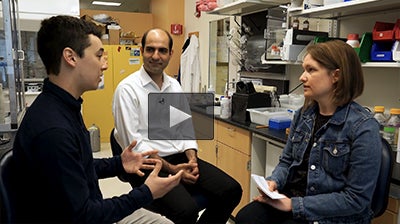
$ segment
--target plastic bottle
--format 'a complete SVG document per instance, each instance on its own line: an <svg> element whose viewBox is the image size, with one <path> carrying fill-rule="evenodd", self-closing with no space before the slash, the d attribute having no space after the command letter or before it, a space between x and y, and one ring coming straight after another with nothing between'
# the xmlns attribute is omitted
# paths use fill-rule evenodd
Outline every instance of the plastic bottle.
<svg viewBox="0 0 400 224"><path fill-rule="evenodd" d="M92 148L92 152L99 152L101 147L100 142L100 131L99 127L94 124L92 124L88 129L90 136L90 143Z"/></svg>
<svg viewBox="0 0 400 224"><path fill-rule="evenodd" d="M400 123L400 109L398 108L391 108L390 111L390 116L387 121L384 127L383 134L383 138L385 138L393 148L397 148L398 139Z"/></svg>
<svg viewBox="0 0 400 224"><path fill-rule="evenodd" d="M309 21L307 20L306 19L303 23L303 30L309 30Z"/></svg>
<svg viewBox="0 0 400 224"><path fill-rule="evenodd" d="M353 47L354 48L359 48L360 46L359 39L359 35L355 33L351 33L347 35L347 39L346 43Z"/></svg>
<svg viewBox="0 0 400 224"><path fill-rule="evenodd" d="M380 126L380 133L382 137L383 135L383 130L388 118L387 117L384 113L385 109L384 106L375 106L374 109L374 118L379 122Z"/></svg>
<svg viewBox="0 0 400 224"><path fill-rule="evenodd" d="M229 98L225 96L226 97L221 98L221 111L220 116L222 119L226 119L230 118L231 114L230 98L229 100Z"/></svg>
<svg viewBox="0 0 400 224"><path fill-rule="evenodd" d="M299 23L300 23L298 19L296 17L293 21L292 26L293 29L299 29Z"/></svg>

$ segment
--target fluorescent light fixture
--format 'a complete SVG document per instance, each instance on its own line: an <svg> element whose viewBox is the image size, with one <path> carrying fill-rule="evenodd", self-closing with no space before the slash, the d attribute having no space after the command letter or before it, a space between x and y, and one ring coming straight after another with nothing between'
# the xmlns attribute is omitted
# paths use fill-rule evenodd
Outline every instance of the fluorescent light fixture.
<svg viewBox="0 0 400 224"><path fill-rule="evenodd" d="M93 1L92 3L93 5L97 5L112 6L119 6L122 4L119 2L111 2L97 1Z"/></svg>

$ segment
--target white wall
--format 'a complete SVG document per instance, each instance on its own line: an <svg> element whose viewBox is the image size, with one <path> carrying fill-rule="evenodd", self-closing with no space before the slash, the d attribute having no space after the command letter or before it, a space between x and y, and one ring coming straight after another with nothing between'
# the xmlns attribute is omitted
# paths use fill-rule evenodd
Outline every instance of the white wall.
<svg viewBox="0 0 400 224"><path fill-rule="evenodd" d="M19 13L20 21L20 29L24 31L37 31L40 27L40 22L44 19L56 15L64 15L79 16L80 10L79 4L79 0L65 0L54 2L54 0L18 0Z"/></svg>
<svg viewBox="0 0 400 224"><path fill-rule="evenodd" d="M200 61L201 77L202 82L201 86L208 85L209 61L209 22L212 21L224 18L227 16L210 15L205 12L201 12L200 19L194 16L196 5L195 0L185 0L185 27L184 29L186 37L189 32L193 32L198 31L199 33L200 54L199 57Z"/></svg>

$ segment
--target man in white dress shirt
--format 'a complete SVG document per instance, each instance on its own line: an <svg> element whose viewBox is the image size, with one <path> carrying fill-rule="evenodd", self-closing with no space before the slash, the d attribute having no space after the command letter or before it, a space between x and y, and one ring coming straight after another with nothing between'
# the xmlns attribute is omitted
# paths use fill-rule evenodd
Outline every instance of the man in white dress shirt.
<svg viewBox="0 0 400 224"><path fill-rule="evenodd" d="M143 34L141 52L143 59L143 65L140 69L123 80L116 89L113 101L113 111L115 126L114 134L118 143L123 148L133 140L137 140L140 144L134 149L141 152L153 149L157 149L160 153L151 157L162 159L163 165L160 175L176 174L180 170L184 170L180 184L163 197L155 201L148 208L164 215L177 224L181 223L186 224L195 223L198 218L199 206L190 193L195 192L201 194L208 202L205 210L202 214L197 223L226 223L234 209L241 199L242 191L240 184L231 177L216 167L204 161L197 157L197 144L195 140L150 140L148 135L148 103L148 97L149 93L181 93L182 89L177 80L165 74L164 70L173 54L172 49L173 42L171 36L167 31L160 29L152 29ZM135 183L139 184L145 179L137 177Z"/></svg>

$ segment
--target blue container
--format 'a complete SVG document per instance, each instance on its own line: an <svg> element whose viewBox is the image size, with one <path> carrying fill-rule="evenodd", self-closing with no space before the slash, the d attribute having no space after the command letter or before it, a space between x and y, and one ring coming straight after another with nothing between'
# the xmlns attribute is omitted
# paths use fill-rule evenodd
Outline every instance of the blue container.
<svg viewBox="0 0 400 224"><path fill-rule="evenodd" d="M392 53L392 49L394 42L390 41L388 42L373 42L371 50L371 61L379 61L392 62L393 60Z"/></svg>
<svg viewBox="0 0 400 224"><path fill-rule="evenodd" d="M281 116L277 117L271 117L269 121L269 128L272 129L283 130L290 127L291 121L290 117L284 116Z"/></svg>

